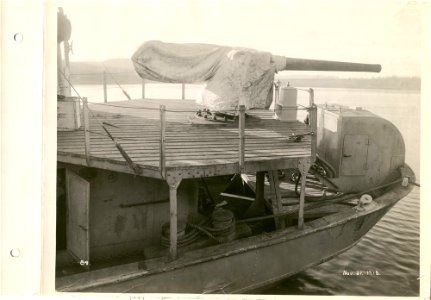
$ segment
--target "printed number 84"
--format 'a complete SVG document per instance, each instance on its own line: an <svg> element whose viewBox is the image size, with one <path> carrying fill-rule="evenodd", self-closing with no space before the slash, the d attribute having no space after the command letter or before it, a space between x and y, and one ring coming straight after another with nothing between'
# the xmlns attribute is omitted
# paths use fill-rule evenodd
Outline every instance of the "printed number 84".
<svg viewBox="0 0 431 300"><path fill-rule="evenodd" d="M79 264L82 266L88 266L89 264L89 262L88 261L80 260Z"/></svg>

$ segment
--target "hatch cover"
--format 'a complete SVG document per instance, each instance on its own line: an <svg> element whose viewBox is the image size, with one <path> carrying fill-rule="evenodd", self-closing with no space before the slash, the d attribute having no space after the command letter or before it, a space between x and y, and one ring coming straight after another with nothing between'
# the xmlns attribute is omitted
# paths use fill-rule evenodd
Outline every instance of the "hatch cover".
<svg viewBox="0 0 431 300"><path fill-rule="evenodd" d="M341 175L350 176L361 175L365 175L368 169L367 162L368 155L369 137L368 135L345 135L343 142L342 160L341 169Z"/></svg>

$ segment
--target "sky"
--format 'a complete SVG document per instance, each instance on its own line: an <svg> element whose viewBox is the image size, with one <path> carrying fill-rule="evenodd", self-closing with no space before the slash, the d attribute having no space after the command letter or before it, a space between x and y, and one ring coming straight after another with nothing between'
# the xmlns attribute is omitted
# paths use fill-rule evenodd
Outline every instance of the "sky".
<svg viewBox="0 0 431 300"><path fill-rule="evenodd" d="M248 47L290 57L358 62L365 63L378 63L382 65L381 76L420 76L421 66L421 9L423 5L418 2L398 1L363 1L259 0L184 0L102 1L90 1L59 1L57 5L62 7L72 23L73 54L70 59L74 61L100 61L117 58L130 58L138 47L147 40L157 40L180 43L207 43L232 46Z"/></svg>

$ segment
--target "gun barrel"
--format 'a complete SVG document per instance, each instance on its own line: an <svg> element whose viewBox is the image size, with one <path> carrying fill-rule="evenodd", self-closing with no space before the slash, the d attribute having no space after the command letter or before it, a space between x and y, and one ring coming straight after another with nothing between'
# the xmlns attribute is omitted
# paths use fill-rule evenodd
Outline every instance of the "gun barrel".
<svg viewBox="0 0 431 300"><path fill-rule="evenodd" d="M285 66L282 70L291 70L314 71L334 71L357 72L381 72L381 65L377 64L369 64L357 63L345 62L333 61L317 60L305 59L289 58L285 57L286 61Z"/></svg>

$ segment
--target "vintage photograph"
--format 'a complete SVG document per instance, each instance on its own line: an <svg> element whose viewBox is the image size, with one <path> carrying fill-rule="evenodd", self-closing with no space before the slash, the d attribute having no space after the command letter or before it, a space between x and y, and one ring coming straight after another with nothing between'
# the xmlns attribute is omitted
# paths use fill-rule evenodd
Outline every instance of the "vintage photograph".
<svg viewBox="0 0 431 300"><path fill-rule="evenodd" d="M57 292L294 295L420 296L420 211L421 19L422 3L405 1L249 1L170 0L166 1L57 1L57 127L55 287Z"/></svg>

